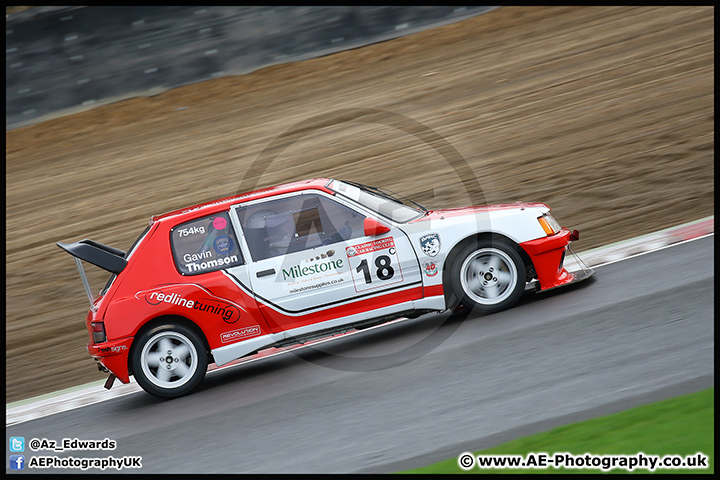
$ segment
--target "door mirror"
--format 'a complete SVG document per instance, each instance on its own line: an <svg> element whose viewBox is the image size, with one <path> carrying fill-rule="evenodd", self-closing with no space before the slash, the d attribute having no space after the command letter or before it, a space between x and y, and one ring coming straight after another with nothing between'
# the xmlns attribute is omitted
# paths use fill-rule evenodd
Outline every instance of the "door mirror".
<svg viewBox="0 0 720 480"><path fill-rule="evenodd" d="M374 219L370 218L365 218L364 223L364 232L365 236L372 236L381 235L390 231L390 228L382 223Z"/></svg>

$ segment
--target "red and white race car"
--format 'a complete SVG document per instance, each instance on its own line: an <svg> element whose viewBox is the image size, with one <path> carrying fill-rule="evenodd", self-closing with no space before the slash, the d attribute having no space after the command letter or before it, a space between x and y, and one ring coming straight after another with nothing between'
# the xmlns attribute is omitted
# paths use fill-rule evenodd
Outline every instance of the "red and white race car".
<svg viewBox="0 0 720 480"><path fill-rule="evenodd" d="M89 240L57 245L74 256L92 306L86 320L91 339L86 348L102 370L112 372L105 387L110 388L115 377L128 384L130 375L150 394L168 399L189 393L201 383L210 362L220 366L263 349L284 346L392 320L464 306L484 315L510 307L520 298L528 282L536 281L539 292L583 280L595 272L587 269L570 274L563 265L569 242L579 235L558 225L545 204L522 203L430 211L385 190L356 183L321 178L268 188L156 216L127 252ZM99 295L93 297L80 260L86 261L113 273Z"/></svg>

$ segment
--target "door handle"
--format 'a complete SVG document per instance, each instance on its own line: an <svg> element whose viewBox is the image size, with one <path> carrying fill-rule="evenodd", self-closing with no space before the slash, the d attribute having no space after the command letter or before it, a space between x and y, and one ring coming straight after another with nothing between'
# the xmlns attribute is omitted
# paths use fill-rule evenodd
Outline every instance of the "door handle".
<svg viewBox="0 0 720 480"><path fill-rule="evenodd" d="M264 276L273 275L276 273L274 268L256 272L256 276L259 278Z"/></svg>

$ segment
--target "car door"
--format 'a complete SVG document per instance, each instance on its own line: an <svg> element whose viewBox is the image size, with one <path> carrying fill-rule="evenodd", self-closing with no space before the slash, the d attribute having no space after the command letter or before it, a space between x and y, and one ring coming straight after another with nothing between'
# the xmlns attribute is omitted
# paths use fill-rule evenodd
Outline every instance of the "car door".
<svg viewBox="0 0 720 480"><path fill-rule="evenodd" d="M412 308L412 300L422 298L422 280L418 261L406 235L393 225L381 224L367 211L320 191L305 191L252 202L234 207L234 218L250 257L248 264L250 287L255 295L262 313L273 332L293 331L293 335L327 328Z"/></svg>

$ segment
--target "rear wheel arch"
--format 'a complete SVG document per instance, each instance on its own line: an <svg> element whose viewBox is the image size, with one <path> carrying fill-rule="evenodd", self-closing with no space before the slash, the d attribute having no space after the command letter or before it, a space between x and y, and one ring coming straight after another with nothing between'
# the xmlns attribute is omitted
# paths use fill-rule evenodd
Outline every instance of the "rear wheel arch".
<svg viewBox="0 0 720 480"><path fill-rule="evenodd" d="M135 334L130 349L128 357L128 368L129 374L133 374L131 361L134 351L137 347L137 340L146 332L161 325L172 324L176 324L181 325L193 331L202 341L205 347L208 359L208 364L215 362L211 352L208 341L202 329L194 322L188 318L177 315L161 315L148 321L141 326Z"/></svg>

